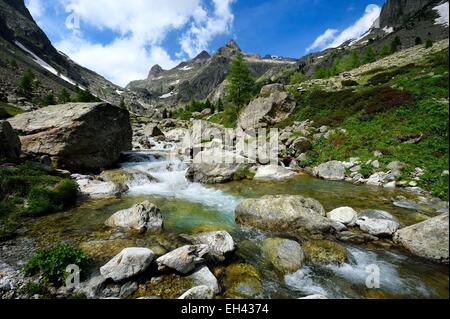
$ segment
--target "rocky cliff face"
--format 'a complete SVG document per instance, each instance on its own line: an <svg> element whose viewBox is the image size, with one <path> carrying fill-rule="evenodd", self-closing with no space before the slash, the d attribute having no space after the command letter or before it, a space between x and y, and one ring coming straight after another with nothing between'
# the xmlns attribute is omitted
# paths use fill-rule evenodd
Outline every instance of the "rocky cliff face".
<svg viewBox="0 0 450 319"><path fill-rule="evenodd" d="M126 88L136 94L147 103L154 106L162 105L175 108L178 106L186 104L192 99L203 100L211 96L220 97L220 94L215 94L219 89L226 78L231 61L238 52L242 52L240 48L236 42L232 40L223 47L219 49L211 56L205 51L201 52L198 56L191 60L182 63L173 69L169 70L164 70L158 65L152 67L148 79L131 82ZM295 65L295 60L291 59L275 58L271 56L262 57L243 53L254 76L258 78L271 69Z"/></svg>
<svg viewBox="0 0 450 319"><path fill-rule="evenodd" d="M398 27L403 25L410 18L421 10L428 5L437 1L433 0L388 0L383 7L382 12L380 18L380 24L381 28L386 27Z"/></svg>
<svg viewBox="0 0 450 319"><path fill-rule="evenodd" d="M81 66L72 61L65 55L55 49L46 35L35 22L25 5L23 0L0 0L0 91L4 91L3 94L8 96L16 93L18 80L25 70L29 68L35 73L41 85L42 90L38 94L47 94L53 90L56 95L63 88L73 92L77 86L88 89L100 98L115 104L120 104L121 96L116 92L119 88L96 73ZM14 66L10 61L15 61Z"/></svg>

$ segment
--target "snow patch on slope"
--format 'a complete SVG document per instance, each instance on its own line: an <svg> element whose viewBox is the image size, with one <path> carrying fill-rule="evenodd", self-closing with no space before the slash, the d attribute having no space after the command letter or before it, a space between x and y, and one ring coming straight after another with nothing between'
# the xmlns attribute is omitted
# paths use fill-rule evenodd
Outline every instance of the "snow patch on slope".
<svg viewBox="0 0 450 319"><path fill-rule="evenodd" d="M449 27L449 3L448 1L446 2L433 8L439 15L439 17L435 20L435 24L445 25L445 26Z"/></svg>
<svg viewBox="0 0 450 319"><path fill-rule="evenodd" d="M15 44L24 51L30 54L33 58L35 62L48 71L56 76L57 76L67 82L75 86L77 85L77 83L69 78L63 75L42 59L24 46L24 45L17 41L15 41Z"/></svg>

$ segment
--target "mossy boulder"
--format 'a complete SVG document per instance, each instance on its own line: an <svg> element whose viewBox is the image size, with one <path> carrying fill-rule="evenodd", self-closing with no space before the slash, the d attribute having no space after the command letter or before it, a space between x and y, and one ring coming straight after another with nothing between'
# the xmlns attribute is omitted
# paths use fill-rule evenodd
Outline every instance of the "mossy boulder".
<svg viewBox="0 0 450 319"><path fill-rule="evenodd" d="M156 296L165 299L176 299L182 295L187 291L195 286L195 285L192 279L173 274L152 278L151 280L139 285L138 289L133 296L133 298L150 297Z"/></svg>
<svg viewBox="0 0 450 319"><path fill-rule="evenodd" d="M225 288L225 292L224 297L231 299L252 299L256 298L262 294L263 290L262 281L260 275L258 271L254 266L247 264L240 263L236 263L227 267L224 277L223 281L223 285Z"/></svg>
<svg viewBox="0 0 450 319"><path fill-rule="evenodd" d="M314 264L318 265L337 264L341 264L345 263L348 259L348 253L345 247L337 243L331 241L325 240L313 240L307 242L303 244L303 248L306 255L309 260Z"/></svg>
<svg viewBox="0 0 450 319"><path fill-rule="evenodd" d="M280 238L270 238L264 241L263 248L264 252L268 259L276 270L282 274L293 273L299 270L302 266L305 258L303 250L299 243L294 241Z"/></svg>

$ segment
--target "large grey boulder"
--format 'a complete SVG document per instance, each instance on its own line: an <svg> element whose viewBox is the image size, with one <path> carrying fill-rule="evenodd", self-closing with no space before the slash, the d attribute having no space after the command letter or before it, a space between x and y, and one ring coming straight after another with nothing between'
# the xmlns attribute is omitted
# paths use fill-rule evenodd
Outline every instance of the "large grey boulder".
<svg viewBox="0 0 450 319"><path fill-rule="evenodd" d="M345 167L342 162L336 161L329 161L331 162L324 163L318 166L313 169L313 175L321 178L326 180L339 181L344 180L345 178L345 173L346 171Z"/></svg>
<svg viewBox="0 0 450 319"><path fill-rule="evenodd" d="M107 279L111 279L116 282L119 282L139 274L145 271L149 267L155 256L155 255L150 249L144 248L126 248L112 259L106 264L100 268L100 272L103 277Z"/></svg>
<svg viewBox="0 0 450 319"><path fill-rule="evenodd" d="M194 182L207 183L212 184L228 182L234 179L242 179L250 167L247 159L233 152L215 148L215 149L204 150L196 155L187 173L187 178Z"/></svg>
<svg viewBox="0 0 450 319"><path fill-rule="evenodd" d="M381 237L392 236L400 227L400 225L396 218L389 213L384 211L378 210L366 210L358 214L358 219L356 223L360 228L363 231L372 235Z"/></svg>
<svg viewBox="0 0 450 319"><path fill-rule="evenodd" d="M244 108L239 117L238 124L241 128L246 129L266 127L274 124L286 119L295 109L296 105L295 99L290 93L275 91L267 97L260 97L250 102L247 107Z"/></svg>
<svg viewBox="0 0 450 319"><path fill-rule="evenodd" d="M270 195L255 199L245 199L236 207L236 220L239 224L251 226L265 230L284 231L295 231L309 233L322 233L330 230L334 223L325 217L325 211L321 204L316 200L301 196L279 195Z"/></svg>
<svg viewBox="0 0 450 319"><path fill-rule="evenodd" d="M394 234L394 242L404 247L412 253L416 255L430 260L446 264L449 264L449 214L444 214L414 225L401 229Z"/></svg>
<svg viewBox="0 0 450 319"><path fill-rule="evenodd" d="M265 166L260 166L257 171L256 176L255 174L254 180L261 181L270 181L283 180L291 178L297 176L298 174L292 171L278 165L269 165Z"/></svg>
<svg viewBox="0 0 450 319"><path fill-rule="evenodd" d="M299 270L303 265L305 257L303 250L299 243L291 240L278 238L270 238L264 241L263 249L266 255L273 266L276 270L284 274L293 273Z"/></svg>
<svg viewBox="0 0 450 319"><path fill-rule="evenodd" d="M20 114L8 120L20 137L23 153L30 156L48 155L57 162L58 167L74 171L87 171L98 170L109 166L116 162L122 152L132 150L132 131L128 111L111 105L107 103L71 103L46 107L32 112Z"/></svg>
<svg viewBox="0 0 450 319"><path fill-rule="evenodd" d="M233 239L229 233L225 231L214 231L212 232L201 233L194 235L190 236L184 235L183 238L188 241L192 244L197 245L207 245L209 248L209 256L216 261L221 262L225 260L225 256L235 250L235 244Z"/></svg>
<svg viewBox="0 0 450 319"><path fill-rule="evenodd" d="M164 270L168 268L173 269L185 275L195 269L197 265L202 264L205 260L205 258L209 251L208 245L186 245L170 252L160 257L156 260L159 270Z"/></svg>
<svg viewBox="0 0 450 319"><path fill-rule="evenodd" d="M128 229L132 229L136 230L140 232L153 231L160 231L163 227L163 221L162 214L160 210L157 206L147 201L144 202L136 205L129 209L124 210L117 212L108 219L105 223L107 226L114 227L118 227Z"/></svg>
<svg viewBox="0 0 450 319"><path fill-rule="evenodd" d="M19 159L21 151L21 143L16 133L11 126L9 122L5 121L0 121L0 162L15 162Z"/></svg>
<svg viewBox="0 0 450 319"><path fill-rule="evenodd" d="M327 212L327 217L336 222L343 223L341 224L352 226L354 225L358 217L358 215L356 211L350 207L342 207L335 209L328 213Z"/></svg>

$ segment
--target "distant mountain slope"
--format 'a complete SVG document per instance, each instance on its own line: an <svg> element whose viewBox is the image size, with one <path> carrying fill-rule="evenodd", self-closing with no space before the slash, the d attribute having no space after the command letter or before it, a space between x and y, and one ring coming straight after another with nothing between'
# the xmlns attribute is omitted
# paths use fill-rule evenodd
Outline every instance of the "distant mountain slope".
<svg viewBox="0 0 450 319"><path fill-rule="evenodd" d="M299 67L308 75L312 75L318 66L328 66L332 65L335 59L343 56L356 49L362 53L369 44L379 53L383 46L390 46L393 40L398 37L402 43L398 50L409 48L415 46L419 38L424 44L427 40L438 41L449 37L448 14L448 0L387 0L382 9L380 17L369 31L357 39L348 41L337 48L332 48L319 52L310 54L304 57L299 60Z"/></svg>
<svg viewBox="0 0 450 319"><path fill-rule="evenodd" d="M192 99L203 100L215 96L221 96L217 91L226 78L231 61L238 52L242 52L236 42L232 40L223 47L219 49L211 56L205 51L201 52L198 56L191 60L183 63L170 70L164 70L158 65L152 67L147 79L132 82L125 88L139 95L149 103L155 106L161 105L174 107L188 103ZM282 67L292 67L296 65L296 60L269 56L263 57L243 53L245 58L249 65L252 73L257 79L269 70Z"/></svg>
<svg viewBox="0 0 450 319"><path fill-rule="evenodd" d="M63 88L73 92L77 86L88 89L98 97L114 104L120 103L121 97L116 91L120 88L94 72L75 63L62 53L56 50L46 35L35 22L25 5L23 0L0 0L0 80L2 95L14 96L18 81L25 70L29 68L35 73L40 84L40 89L35 93L40 96L45 95L52 91L56 94Z"/></svg>

